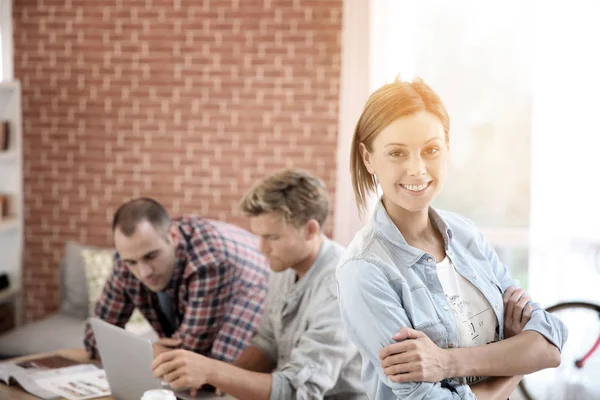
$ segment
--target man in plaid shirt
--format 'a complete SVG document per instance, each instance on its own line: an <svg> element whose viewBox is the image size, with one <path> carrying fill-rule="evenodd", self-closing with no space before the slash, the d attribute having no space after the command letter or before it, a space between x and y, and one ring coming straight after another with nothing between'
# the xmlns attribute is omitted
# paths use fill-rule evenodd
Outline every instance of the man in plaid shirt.
<svg viewBox="0 0 600 400"><path fill-rule="evenodd" d="M138 308L162 339L154 344L155 356L173 345L222 361L232 361L244 350L255 331L261 317L268 287L268 261L259 253L257 237L242 229L225 223L198 217L184 217L172 220L161 205L149 198L137 198L121 206L114 216L113 225L114 238L117 251L112 272L95 307L95 316L122 328L129 319L134 309ZM91 358L98 358L96 343L90 326L87 322L84 343Z"/></svg>

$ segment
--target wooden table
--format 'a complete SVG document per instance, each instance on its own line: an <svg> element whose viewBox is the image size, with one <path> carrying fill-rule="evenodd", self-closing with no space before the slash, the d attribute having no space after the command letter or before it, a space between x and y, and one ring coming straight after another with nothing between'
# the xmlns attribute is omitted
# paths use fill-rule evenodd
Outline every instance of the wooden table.
<svg viewBox="0 0 600 400"><path fill-rule="evenodd" d="M8 361L20 361L31 360L44 357L51 355L60 355L66 358L85 363L91 362L86 352L83 348L77 348L73 349L66 349L51 353L43 353L14 359ZM0 382L0 399L21 400L37 400L38 398L26 392L18 386L8 386ZM214 399L225 400L234 398L228 396L220 397L213 394L208 394L202 398L207 400ZM98 397L97 400L115 400L113 396Z"/></svg>

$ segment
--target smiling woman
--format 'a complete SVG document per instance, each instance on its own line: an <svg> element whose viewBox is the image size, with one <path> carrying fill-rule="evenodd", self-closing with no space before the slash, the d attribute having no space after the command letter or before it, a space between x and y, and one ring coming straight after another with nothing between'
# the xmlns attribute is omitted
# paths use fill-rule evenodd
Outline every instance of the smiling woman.
<svg viewBox="0 0 600 400"><path fill-rule="evenodd" d="M367 170L371 175L375 175L384 192L388 194L389 201L388 211L395 214L402 210L415 211L427 206L440 191L445 178L448 161L448 149L445 131L439 119L430 112L423 111L412 115L400 118L387 125L371 143L369 147L363 143L359 143L362 159ZM399 209L393 208L394 204L400 205Z"/></svg>
<svg viewBox="0 0 600 400"><path fill-rule="evenodd" d="M421 80L416 80L412 83L396 81L394 85L385 85L379 91L379 97L372 97L367 101L363 115L357 124L351 151L351 170L353 184L359 209L364 210L366 206L367 192L373 191L378 183L383 184L382 177L387 182L388 170L385 166L402 163L409 174L416 175L422 173L423 155L430 159L437 159L437 152L448 147L449 117L439 97ZM423 184L420 180L422 176L414 176L403 184ZM422 130L424 136L416 137L409 133ZM389 168L390 173L398 172L398 168ZM428 146L425 154L421 154L423 146ZM442 158L442 164L447 165L447 158ZM398 102L399 94L404 94L399 104ZM378 165L379 175L375 170Z"/></svg>
<svg viewBox="0 0 600 400"><path fill-rule="evenodd" d="M355 129L350 157L353 183L357 205L364 210L368 196L379 184L383 193L367 226L357 234L337 268L340 307L344 324L350 337L361 353L363 361L363 384L370 398L452 399L507 398L515 388L523 374L557 366L567 335L565 326L556 316L548 314L530 299L515 283L491 246L471 221L460 215L435 209L431 205L445 183L448 167L450 117L438 95L419 78L411 82L397 80L380 88L370 96Z"/></svg>

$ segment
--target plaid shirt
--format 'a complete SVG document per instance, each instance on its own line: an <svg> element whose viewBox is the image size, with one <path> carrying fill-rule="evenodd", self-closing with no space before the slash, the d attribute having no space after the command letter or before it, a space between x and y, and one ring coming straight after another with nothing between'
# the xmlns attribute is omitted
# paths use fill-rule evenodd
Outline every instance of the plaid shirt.
<svg viewBox="0 0 600 400"><path fill-rule="evenodd" d="M180 232L180 241L177 251L177 263L170 283L165 290L175 306L178 328L171 337L183 339L182 348L217 359L229 362L234 360L248 344L261 318L268 287L268 262L259 252L257 238L243 229L221 222L195 217L183 217L174 221ZM160 307L155 293L146 288L127 268L117 254L115 258L113 270L95 307L94 315L116 326L124 327L135 308L139 309L161 338L166 336L157 313ZM87 322L84 343L91 358L98 358L95 340L90 326Z"/></svg>

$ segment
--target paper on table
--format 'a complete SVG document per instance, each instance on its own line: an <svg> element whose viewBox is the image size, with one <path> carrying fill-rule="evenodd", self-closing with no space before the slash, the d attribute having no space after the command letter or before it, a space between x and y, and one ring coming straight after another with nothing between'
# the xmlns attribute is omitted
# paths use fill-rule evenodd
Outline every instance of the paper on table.
<svg viewBox="0 0 600 400"><path fill-rule="evenodd" d="M104 370L99 369L94 371L83 372L66 376L55 376L37 380L37 384L43 388L64 397L69 400L80 400L96 398L110 395L110 388Z"/></svg>
<svg viewBox="0 0 600 400"><path fill-rule="evenodd" d="M55 393L38 386L38 379L74 374L89 371L96 371L100 370L94 364L84 364L52 369L50 365L46 365L41 359L40 362L21 362L17 363L7 362L0 364L0 381L6 384L14 382L18 383L24 390L42 399L54 399L60 396Z"/></svg>

